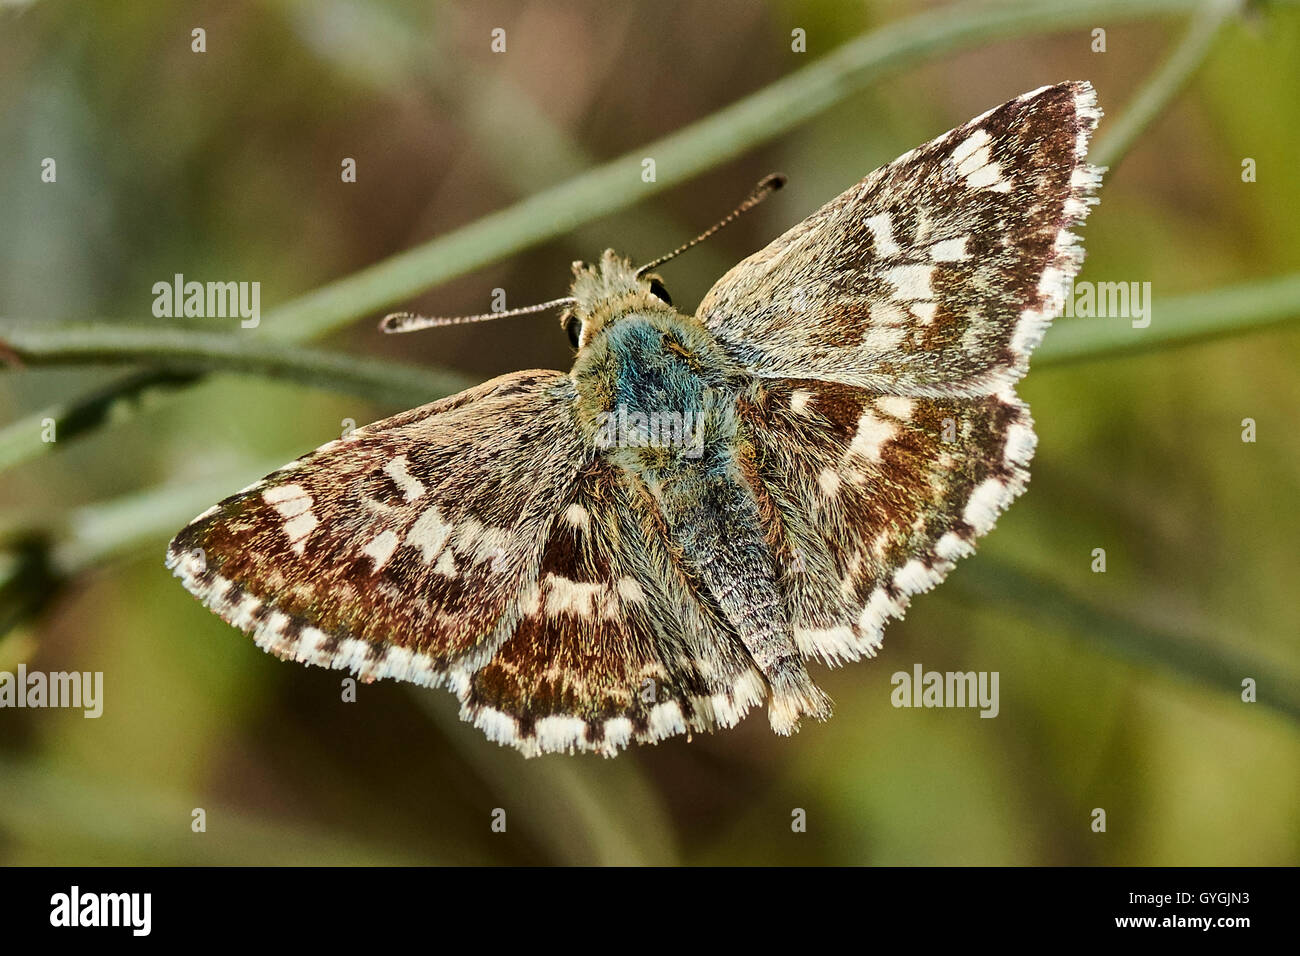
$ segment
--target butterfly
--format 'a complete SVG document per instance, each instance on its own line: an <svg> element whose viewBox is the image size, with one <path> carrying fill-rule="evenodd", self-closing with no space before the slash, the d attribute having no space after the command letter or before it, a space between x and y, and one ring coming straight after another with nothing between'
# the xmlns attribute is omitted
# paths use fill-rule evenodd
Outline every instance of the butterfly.
<svg viewBox="0 0 1300 956"><path fill-rule="evenodd" d="M577 351L571 371L520 371L356 430L299 459L203 512L171 541L166 563L205 604L277 657L349 671L364 681L391 678L454 691L464 720L525 754L589 751L613 756L629 745L733 726L765 699L772 730L789 735L804 717L827 719L832 702L808 674L810 660L832 666L876 655L886 623L903 615L912 597L937 585L1025 487L1036 440L1028 408L1014 389L1082 262L1079 226L1094 203L1102 171L1084 161L1089 138L1101 115L1088 82L1035 89L907 153L874 172L720 278L692 316L676 310L655 268L693 243L639 268L610 250L595 264L574 263L570 296L521 311L563 306L561 321ZM384 320L388 332L458 322L400 313ZM738 212L781 184L771 177Z"/></svg>

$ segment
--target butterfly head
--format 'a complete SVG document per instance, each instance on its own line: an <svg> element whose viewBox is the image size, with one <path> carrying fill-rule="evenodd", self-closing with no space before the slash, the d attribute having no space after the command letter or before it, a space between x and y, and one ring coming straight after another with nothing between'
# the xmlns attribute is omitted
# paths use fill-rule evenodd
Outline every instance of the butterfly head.
<svg viewBox="0 0 1300 956"><path fill-rule="evenodd" d="M574 276L571 291L571 302L560 315L560 322L574 347L581 349L612 322L622 316L634 313L660 312L675 313L670 297L661 279L657 274L645 272L611 250L607 250L596 265L576 260L572 265Z"/></svg>

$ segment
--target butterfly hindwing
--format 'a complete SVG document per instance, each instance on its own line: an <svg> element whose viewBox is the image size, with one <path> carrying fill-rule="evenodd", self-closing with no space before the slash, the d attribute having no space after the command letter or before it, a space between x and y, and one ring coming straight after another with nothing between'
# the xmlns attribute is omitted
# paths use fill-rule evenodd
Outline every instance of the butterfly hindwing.
<svg viewBox="0 0 1300 956"><path fill-rule="evenodd" d="M573 383L561 373L532 371L506 375L469 391L354 431L346 438L333 441L213 507L180 532L169 547L168 564L188 588L226 620L253 634L259 646L281 657L350 670L366 679L393 677L437 686L453 663L465 668L482 664L519 619L519 592L536 576L544 533L572 490L586 453L572 425Z"/></svg>
<svg viewBox="0 0 1300 956"><path fill-rule="evenodd" d="M741 409L756 459L756 492L765 509L772 548L781 557L783 597L790 611L796 643L802 652L831 664L874 654L888 619L902 616L912 596L939 583L959 558L974 552L974 542L1025 487L1036 440L1027 408L1011 391L970 398L918 398L879 394L844 384L804 380L766 381L758 402Z"/></svg>
<svg viewBox="0 0 1300 956"><path fill-rule="evenodd" d="M632 742L653 742L672 735L732 726L765 694L764 681L738 641L682 575L652 501L615 467L598 461L585 470L567 504L558 513L545 540L538 575L523 588L521 619L490 661L477 671L453 673L451 682L462 700L463 716L499 742L510 744L530 755L550 751L592 750L611 755Z"/></svg>
<svg viewBox="0 0 1300 956"><path fill-rule="evenodd" d="M906 396L983 395L1014 383L1026 372L1028 355L1062 305L1067 284L1078 271L1083 251L1071 230L1087 215L1101 172L1084 161L1089 135L1100 115L1091 85L1078 82L1042 88L994 109L883 166L722 277L703 300L697 314L736 360L760 377L818 378Z"/></svg>

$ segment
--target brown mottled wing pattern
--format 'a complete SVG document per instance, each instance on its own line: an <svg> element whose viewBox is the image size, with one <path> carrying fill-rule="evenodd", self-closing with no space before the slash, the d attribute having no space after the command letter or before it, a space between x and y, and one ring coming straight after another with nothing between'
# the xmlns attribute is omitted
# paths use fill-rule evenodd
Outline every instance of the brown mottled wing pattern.
<svg viewBox="0 0 1300 956"><path fill-rule="evenodd" d="M883 166L726 274L707 295L697 314L737 360L760 377L809 378L861 386L882 394L934 397L989 394L1018 380L1026 372L1028 356L1061 308L1067 287L1081 264L1082 249L1070 229L1084 221L1102 172L1084 161L1088 139L1100 116L1092 86L1078 82L1042 88L998 107Z"/></svg>
<svg viewBox="0 0 1300 956"><path fill-rule="evenodd" d="M522 613L519 595L537 579L546 531L568 500L587 455L572 422L573 385L559 372L529 371L503 376L464 393L362 428L307 455L208 510L179 533L169 547L167 562L186 587L226 620L252 634L260 647L283 658L349 670L367 680L391 677L437 687L450 669L480 667L514 630Z"/></svg>
<svg viewBox="0 0 1300 956"><path fill-rule="evenodd" d="M757 402L741 408L746 438L752 443L756 488L766 517L770 545L780 559L782 596L791 613L795 641L801 652L832 665L876 653L886 621L903 615L912 596L938 585L958 559L973 552L975 539L990 530L998 514L1024 489L1036 441L1027 407L1011 392L968 398L916 398L877 394L843 384L801 380L766 381Z"/></svg>
<svg viewBox="0 0 1300 956"><path fill-rule="evenodd" d="M672 735L732 726L767 693L763 679L718 612L702 601L672 555L667 535L650 494L613 466L598 460L586 468L568 504L559 511L545 539L538 576L524 591L521 619L490 661L478 671L454 671L450 681L462 700L462 715L493 739L520 748L527 756L543 752L589 750L611 755L632 742L653 742Z"/></svg>
<svg viewBox="0 0 1300 956"><path fill-rule="evenodd" d="M832 664L874 653L888 619L902 616L912 595L936 585L1024 488L1036 440L1028 410L1013 390L1082 261L1082 247L1070 230L1084 221L1101 175L1084 160L1088 139L1100 116L1090 84L1068 83L1028 92L884 166L720 279L697 312L728 352L758 378L750 400L742 404L743 433L770 545L780 559L782 591L800 652Z"/></svg>

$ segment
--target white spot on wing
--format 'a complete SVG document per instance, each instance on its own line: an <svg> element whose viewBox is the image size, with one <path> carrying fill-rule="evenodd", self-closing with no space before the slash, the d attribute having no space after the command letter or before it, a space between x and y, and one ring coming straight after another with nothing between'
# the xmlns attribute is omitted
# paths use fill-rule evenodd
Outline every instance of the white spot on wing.
<svg viewBox="0 0 1300 956"><path fill-rule="evenodd" d="M972 155L982 148L987 155L987 145L991 138L987 131L981 129L977 129L955 148L950 156L951 161L960 168ZM977 165L983 165L982 161Z"/></svg>
<svg viewBox="0 0 1300 956"><path fill-rule="evenodd" d="M881 411L895 418L905 421L910 419L914 409L914 401L910 398L902 396L881 396L875 400L876 407Z"/></svg>
<svg viewBox="0 0 1300 956"><path fill-rule="evenodd" d="M452 526L444 521L436 505L425 510L409 529L405 540L406 544L421 548L423 562L427 564L432 563L442 550L451 534Z"/></svg>
<svg viewBox="0 0 1300 956"><path fill-rule="evenodd" d="M901 301L933 299L933 291L931 287L931 277L935 267L925 264L907 264L890 267L884 271L885 278L895 286L895 297Z"/></svg>
<svg viewBox="0 0 1300 956"><path fill-rule="evenodd" d="M291 484L267 489L262 496L266 503L274 505L280 502L307 497L310 501L310 497L302 486L295 484Z"/></svg>
<svg viewBox="0 0 1300 956"><path fill-rule="evenodd" d="M398 535L391 530L384 530L364 546L362 550L364 554L371 558L374 566L372 574L382 569L391 557L399 543Z"/></svg>
<svg viewBox="0 0 1300 956"><path fill-rule="evenodd" d="M284 526L285 533L292 544L292 548L296 553L301 554L305 551L305 540L318 525L318 519L308 510L287 521Z"/></svg>
<svg viewBox="0 0 1300 956"><path fill-rule="evenodd" d="M893 237L891 219L887 213L880 213L865 220L865 224L871 232L873 237L875 250L882 257L896 256L902 250Z"/></svg>
<svg viewBox="0 0 1300 956"><path fill-rule="evenodd" d="M869 411L865 411L858 420L857 429L849 448L850 452L861 456L871 461L880 461L883 445L893 438L897 428L891 423L877 417Z"/></svg>
<svg viewBox="0 0 1300 956"><path fill-rule="evenodd" d="M967 176L966 182L972 189L989 189L996 192L1010 192L1011 184L1002 178L1000 166L996 163L991 162Z"/></svg>
<svg viewBox="0 0 1300 956"><path fill-rule="evenodd" d="M263 501L271 505L285 521L283 529L295 553L302 554L305 550L305 539L319 524L318 520L311 511L313 500L302 486L294 484L266 489L262 495Z"/></svg>
<svg viewBox="0 0 1300 956"><path fill-rule="evenodd" d="M1011 185L1002 179L1000 164L993 161L990 147L991 137L985 130L977 129L965 140L956 147L949 158L970 188L985 189L1001 192L1009 191Z"/></svg>
<svg viewBox="0 0 1300 956"><path fill-rule="evenodd" d="M579 528L585 531L589 528L590 518L588 510L581 504L574 502L569 505L563 513L563 518L566 523L575 528Z"/></svg>
<svg viewBox="0 0 1300 956"><path fill-rule="evenodd" d="M313 503L313 499L306 496L281 501L275 505L276 511L285 519L293 518L309 511Z"/></svg>
<svg viewBox="0 0 1300 956"><path fill-rule="evenodd" d="M444 549L441 554L434 568L434 572L448 578L455 578L457 574L457 568L451 549Z"/></svg>
<svg viewBox="0 0 1300 956"><path fill-rule="evenodd" d="M388 462L384 467L384 472L390 477L402 492L408 503L417 500L425 491L425 486L410 474L407 456L399 455Z"/></svg>
<svg viewBox="0 0 1300 956"><path fill-rule="evenodd" d="M967 246L968 236L961 236L954 238L946 239L935 243L929 247L930 256L933 260L942 262L959 261L968 258Z"/></svg>
<svg viewBox="0 0 1300 956"><path fill-rule="evenodd" d="M617 590L620 597L624 602L631 603L644 603L644 595L643 590L638 582L634 579L625 577L620 579L617 585Z"/></svg>
<svg viewBox="0 0 1300 956"><path fill-rule="evenodd" d="M963 520L975 529L977 534L982 535L988 532L995 524L999 508L1010 497L1006 483L997 478L989 478L976 487L963 512Z"/></svg>
<svg viewBox="0 0 1300 956"><path fill-rule="evenodd" d="M579 582L551 573L546 576L546 614L551 617L568 614L580 617L591 617L595 615L598 603L608 592L606 585L598 582Z"/></svg>

